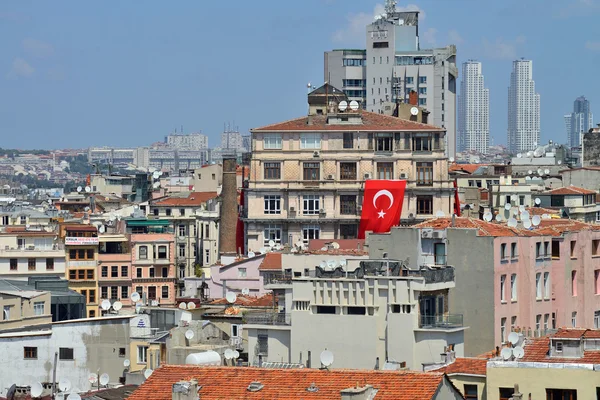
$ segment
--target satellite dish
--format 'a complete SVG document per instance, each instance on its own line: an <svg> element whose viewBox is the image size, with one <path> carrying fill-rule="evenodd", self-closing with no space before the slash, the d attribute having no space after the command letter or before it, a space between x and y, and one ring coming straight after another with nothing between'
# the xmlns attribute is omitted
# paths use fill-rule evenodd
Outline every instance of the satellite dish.
<svg viewBox="0 0 600 400"><path fill-rule="evenodd" d="M235 359L239 358L240 354L239 351L235 350L234 351L233 358Z"/></svg>
<svg viewBox="0 0 600 400"><path fill-rule="evenodd" d="M495 218L496 221L498 222L502 222L502 218L503 219L501 215L499 214L497 214Z"/></svg>
<svg viewBox="0 0 600 400"><path fill-rule="evenodd" d="M97 374L93 373L92 373L88 376L88 380L92 385L94 384L98 381L98 377ZM124 361L128 361L130 360L126 360Z"/></svg>
<svg viewBox="0 0 600 400"><path fill-rule="evenodd" d="M116 301L112 306L115 311L119 311L123 306L122 302L118 301Z"/></svg>
<svg viewBox="0 0 600 400"><path fill-rule="evenodd" d="M507 211L511 209L512 207L510 203L506 203L504 207Z"/></svg>
<svg viewBox="0 0 600 400"><path fill-rule="evenodd" d="M271 247L271 248L275 246L275 242L273 240L269 240L268 245L269 243L269 247Z"/></svg>
<svg viewBox="0 0 600 400"><path fill-rule="evenodd" d="M519 339L519 334L516 332L511 332L508 337L508 341L513 345L515 345L518 343Z"/></svg>
<svg viewBox="0 0 600 400"><path fill-rule="evenodd" d="M99 381L100 385L104 386L108 384L110 379L108 374L106 373L104 373L100 376Z"/></svg>
<svg viewBox="0 0 600 400"><path fill-rule="evenodd" d="M359 103L357 101L353 100L350 103L350 109L353 111L357 111L359 108Z"/></svg>
<svg viewBox="0 0 600 400"><path fill-rule="evenodd" d="M557 161L558 165L562 164L562 160L559 160Z"/></svg>
<svg viewBox="0 0 600 400"><path fill-rule="evenodd" d="M508 227L515 228L517 225L517 220L513 217L512 217L508 219L507 223Z"/></svg>
<svg viewBox="0 0 600 400"><path fill-rule="evenodd" d="M194 331L190 329L188 329L185 333L185 338L189 340L191 340L194 336Z"/></svg>
<svg viewBox="0 0 600 400"><path fill-rule="evenodd" d="M85 192L89 193L91 192L91 188L90 186L86 186L85 188Z"/></svg>
<svg viewBox="0 0 600 400"><path fill-rule="evenodd" d="M445 213L441 210L438 210L436 213L436 217L441 218L445 217Z"/></svg>
<svg viewBox="0 0 600 400"><path fill-rule="evenodd" d="M153 173L153 177L154 179L158 179L160 175L159 175L158 171L154 171Z"/></svg>
<svg viewBox="0 0 600 400"><path fill-rule="evenodd" d="M110 309L111 305L110 301L106 299L101 302L101 309L105 311Z"/></svg>
<svg viewBox="0 0 600 400"><path fill-rule="evenodd" d="M519 346L517 346L513 348L513 354L516 359L522 359L525 353L523 347Z"/></svg>
<svg viewBox="0 0 600 400"><path fill-rule="evenodd" d="M530 219L528 217L527 219L523 220L523 227L526 229L530 229L532 227L532 223Z"/></svg>
<svg viewBox="0 0 600 400"><path fill-rule="evenodd" d="M58 386L60 391L65 392L66 392L70 390L72 385L71 384L70 380L66 378L63 378L59 380Z"/></svg>
<svg viewBox="0 0 600 400"><path fill-rule="evenodd" d="M41 397L41 396L43 392L43 387L41 383L39 382L35 382L35 383L31 385L30 392L32 398Z"/></svg>
<svg viewBox="0 0 600 400"><path fill-rule="evenodd" d="M518 153L517 156L517 158L522 158L522 154L520 153Z"/></svg>
<svg viewBox="0 0 600 400"><path fill-rule="evenodd" d="M327 267L332 270L335 269L335 268L337 264L335 260L328 260L327 263Z"/></svg>
<svg viewBox="0 0 600 400"><path fill-rule="evenodd" d="M541 175L539 176L543 175L543 171L541 168L537 170L538 175Z"/></svg>
<svg viewBox="0 0 600 400"><path fill-rule="evenodd" d="M228 360L233 358L234 354L234 352L233 350L228 348L229 349L226 349L224 353L224 357Z"/></svg>
<svg viewBox="0 0 600 400"><path fill-rule="evenodd" d="M332 352L328 350L324 350L320 355L320 361L323 366L328 367L333 364L334 360L334 356Z"/></svg>
<svg viewBox="0 0 600 400"><path fill-rule="evenodd" d="M77 192L79 193L83 190L82 186L78 186L77 188Z"/></svg>
<svg viewBox="0 0 600 400"><path fill-rule="evenodd" d="M155 189L158 189L160 186L160 182L156 182L153 184L153 188Z"/></svg>
<svg viewBox="0 0 600 400"><path fill-rule="evenodd" d="M450 157L449 160L450 162L454 162L455 161L454 157Z"/></svg>
<svg viewBox="0 0 600 400"><path fill-rule="evenodd" d="M249 252L248 253L248 257L251 258L255 257L257 255L253 252L251 251Z"/></svg>
<svg viewBox="0 0 600 400"><path fill-rule="evenodd" d="M129 359L125 359L123 363L124 367L126 367L126 368L130 366L130 364L131 364Z"/></svg>
<svg viewBox="0 0 600 400"><path fill-rule="evenodd" d="M190 310L192 310L196 308L196 304L195 303L190 301L190 302L187 303L187 308Z"/></svg>
<svg viewBox="0 0 600 400"><path fill-rule="evenodd" d="M16 384L14 384L8 389L6 397L9 400L13 400L16 392Z"/></svg>
<svg viewBox="0 0 600 400"><path fill-rule="evenodd" d="M533 171L532 170L528 170L528 175L532 175L533 173Z"/></svg>
<svg viewBox="0 0 600 400"><path fill-rule="evenodd" d="M505 348L503 348L501 352L501 355L504 360L507 360L511 358L512 356L512 349L507 347Z"/></svg>
<svg viewBox="0 0 600 400"><path fill-rule="evenodd" d="M152 369L146 369L144 373L145 378L147 379L152 375L153 371Z"/></svg>
<svg viewBox="0 0 600 400"><path fill-rule="evenodd" d="M531 179L531 177L530 176L526 176L525 179L526 181L530 181Z"/></svg>
<svg viewBox="0 0 600 400"><path fill-rule="evenodd" d="M187 309L187 304L185 302L181 302L179 305L179 308L183 310Z"/></svg>
<svg viewBox="0 0 600 400"><path fill-rule="evenodd" d="M79 394L75 393L72 393L67 396L67 400L81 400L81 398Z"/></svg>
<svg viewBox="0 0 600 400"><path fill-rule="evenodd" d="M546 175L550 174L550 170L549 169L545 169L544 172Z"/></svg>
<svg viewBox="0 0 600 400"><path fill-rule="evenodd" d="M535 198L535 199L534 201L536 205L540 205L541 203L541 199L539 198Z"/></svg>
<svg viewBox="0 0 600 400"><path fill-rule="evenodd" d="M105 233L106 229L104 225L101 225L98 229L99 233Z"/></svg>
<svg viewBox="0 0 600 400"><path fill-rule="evenodd" d="M327 267L327 263L325 261L321 261L319 265L320 268L325 269Z"/></svg>
<svg viewBox="0 0 600 400"><path fill-rule="evenodd" d="M532 224L535 226L539 226L541 222L541 219L539 215L536 215L532 217Z"/></svg>
<svg viewBox="0 0 600 400"><path fill-rule="evenodd" d="M522 220L525 219L529 219L530 217L530 213L527 211L523 211L521 214L521 218Z"/></svg>
<svg viewBox="0 0 600 400"><path fill-rule="evenodd" d="M242 294L245 295L249 295L250 291L249 288L243 288L242 290Z"/></svg>
<svg viewBox="0 0 600 400"><path fill-rule="evenodd" d="M493 216L491 212L486 212L483 217L484 220L488 222L490 222L492 220Z"/></svg>
<svg viewBox="0 0 600 400"><path fill-rule="evenodd" d="M333 249L339 249L340 247L339 243L337 242L332 242L331 245Z"/></svg>
<svg viewBox="0 0 600 400"><path fill-rule="evenodd" d="M347 101L343 100L338 104L338 107L340 111L344 111L348 108L348 104Z"/></svg>
<svg viewBox="0 0 600 400"><path fill-rule="evenodd" d="M418 115L419 111L420 110L416 107L412 107L410 110L411 115L415 116Z"/></svg>
<svg viewBox="0 0 600 400"><path fill-rule="evenodd" d="M237 299L237 297L235 293L233 292L227 292L226 295L226 300L231 304L235 303L235 302Z"/></svg>
<svg viewBox="0 0 600 400"><path fill-rule="evenodd" d="M525 212L525 207L524 205L520 205L519 207L519 211L522 213L523 212Z"/></svg>
<svg viewBox="0 0 600 400"><path fill-rule="evenodd" d="M133 292L130 296L130 298L133 303L137 303L140 299L140 296L138 292Z"/></svg>

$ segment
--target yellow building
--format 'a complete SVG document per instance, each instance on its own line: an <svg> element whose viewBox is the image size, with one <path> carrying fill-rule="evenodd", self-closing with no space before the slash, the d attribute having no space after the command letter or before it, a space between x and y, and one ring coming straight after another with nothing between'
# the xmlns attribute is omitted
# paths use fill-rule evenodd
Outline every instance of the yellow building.
<svg viewBox="0 0 600 400"><path fill-rule="evenodd" d="M486 400L486 374L487 358L466 358L457 358L452 362L440 368L429 370L432 372L444 372L453 384L463 395L465 399L474 400Z"/></svg>
<svg viewBox="0 0 600 400"><path fill-rule="evenodd" d="M5 332L11 330L47 325L48 327L52 323L51 304L51 292L31 290L16 290L0 290L0 308L2 311L0 322L0 332Z"/></svg>

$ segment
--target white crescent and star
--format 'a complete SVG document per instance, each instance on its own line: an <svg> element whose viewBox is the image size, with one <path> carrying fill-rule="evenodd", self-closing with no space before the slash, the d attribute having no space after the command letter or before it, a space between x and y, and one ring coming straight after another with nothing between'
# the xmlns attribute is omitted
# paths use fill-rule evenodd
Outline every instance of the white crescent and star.
<svg viewBox="0 0 600 400"><path fill-rule="evenodd" d="M390 203L387 209L389 210L392 206L394 202L394 198L391 192L387 190L383 189L385 190L379 190L375 195L373 198L373 205L376 209L377 207L377 203L376 205L377 199L381 196L385 196L389 198L390 202ZM386 214L382 208L378 213L378 218L384 218Z"/></svg>

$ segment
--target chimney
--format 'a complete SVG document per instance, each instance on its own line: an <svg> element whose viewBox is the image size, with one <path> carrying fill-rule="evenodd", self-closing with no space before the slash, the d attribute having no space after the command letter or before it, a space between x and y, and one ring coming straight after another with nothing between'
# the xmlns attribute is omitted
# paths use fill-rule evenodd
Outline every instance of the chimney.
<svg viewBox="0 0 600 400"><path fill-rule="evenodd" d="M198 394L198 384L197 380L193 379L190 381L180 381L172 385L172 400L199 400L200 398Z"/></svg>
<svg viewBox="0 0 600 400"><path fill-rule="evenodd" d="M366 385L363 387L358 387L358 385L353 388L343 389L341 392L341 400L370 400L374 398L378 390L373 388L374 387L370 385Z"/></svg>
<svg viewBox="0 0 600 400"><path fill-rule="evenodd" d="M418 95L416 91L412 90L411 91L409 94L409 104L416 106L418 105Z"/></svg>
<svg viewBox="0 0 600 400"><path fill-rule="evenodd" d="M236 165L236 157L223 157L223 172L221 198L222 198L220 213L219 240L219 250L220 256L231 256L235 257L236 253L236 230L238 218L237 186Z"/></svg>

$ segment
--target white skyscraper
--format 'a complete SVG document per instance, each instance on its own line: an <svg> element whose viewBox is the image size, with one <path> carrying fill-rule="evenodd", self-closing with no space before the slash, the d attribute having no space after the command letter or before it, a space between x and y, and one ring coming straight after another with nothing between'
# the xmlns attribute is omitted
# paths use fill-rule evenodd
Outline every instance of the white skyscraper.
<svg viewBox="0 0 600 400"><path fill-rule="evenodd" d="M489 89L484 88L484 78L482 74L482 67L481 62L470 60L462 64L462 79L458 101L458 147L459 151L467 151L472 150L487 154L490 143L489 126Z"/></svg>
<svg viewBox="0 0 600 400"><path fill-rule="evenodd" d="M535 83L532 77L532 61L522 59L513 61L513 70L511 74L510 86L508 90L508 122L507 143L509 151L514 153L532 150L540 143L540 97L535 90Z"/></svg>

